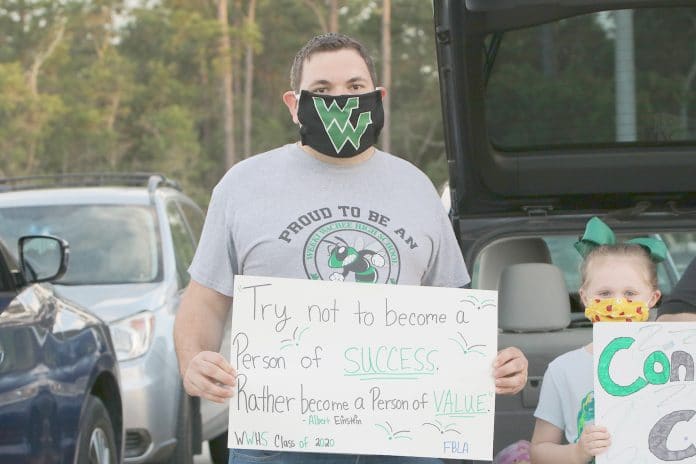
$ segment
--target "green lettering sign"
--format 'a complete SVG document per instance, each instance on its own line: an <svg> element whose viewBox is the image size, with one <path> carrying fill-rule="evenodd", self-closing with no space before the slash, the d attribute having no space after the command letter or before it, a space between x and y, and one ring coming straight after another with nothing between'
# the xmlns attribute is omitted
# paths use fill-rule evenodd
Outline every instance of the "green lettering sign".
<svg viewBox="0 0 696 464"><path fill-rule="evenodd" d="M666 355L660 351L655 351L647 357L644 363L644 374L646 379L650 384L657 385L665 384L669 380L670 372L670 362ZM655 372L655 363L662 365L662 372Z"/></svg>
<svg viewBox="0 0 696 464"><path fill-rule="evenodd" d="M645 379L640 377L629 385L625 386L617 384L611 377L610 370L611 363L614 356L618 351L630 348L636 340L630 337L620 337L613 340L605 347L600 356L598 364L598 377L601 387L610 395L619 397L628 396L644 388L648 383Z"/></svg>

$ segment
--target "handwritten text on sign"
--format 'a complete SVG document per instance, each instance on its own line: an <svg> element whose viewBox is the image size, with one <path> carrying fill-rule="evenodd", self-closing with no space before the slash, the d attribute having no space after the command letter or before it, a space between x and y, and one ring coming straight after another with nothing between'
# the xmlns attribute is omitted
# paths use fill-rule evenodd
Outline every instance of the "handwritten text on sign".
<svg viewBox="0 0 696 464"><path fill-rule="evenodd" d="M490 460L492 456L494 405L494 387L491 368L497 349L497 292L459 289L333 282L237 276L235 286L231 339L231 362L238 372L236 395L230 400L229 447L291 451L444 457Z"/></svg>
<svg viewBox="0 0 696 464"><path fill-rule="evenodd" d="M596 323L594 327L594 344L596 423L608 428L611 435L611 447L596 459L599 464L678 462L685 463L696 463L696 385L694 381L694 357L696 353L696 323L644 323L634 324Z"/></svg>

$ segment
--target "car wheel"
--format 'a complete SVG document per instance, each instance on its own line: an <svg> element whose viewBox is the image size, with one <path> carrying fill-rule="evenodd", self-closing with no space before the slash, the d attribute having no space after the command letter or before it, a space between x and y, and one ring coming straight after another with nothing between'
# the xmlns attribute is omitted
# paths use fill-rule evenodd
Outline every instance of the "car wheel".
<svg viewBox="0 0 696 464"><path fill-rule="evenodd" d="M225 432L212 439L208 442L211 460L213 464L227 464L229 456L228 441L228 436L227 432Z"/></svg>
<svg viewBox="0 0 696 464"><path fill-rule="evenodd" d="M115 435L112 423L108 412L100 399L92 395L88 395L80 430L80 441L78 445L78 457L76 461L79 464L116 464L117 460L117 449L115 443Z"/></svg>
<svg viewBox="0 0 696 464"><path fill-rule="evenodd" d="M183 389L180 394L181 398L177 422L176 437L177 443L172 457L170 461L173 464L193 464L193 422L191 408L191 400Z"/></svg>

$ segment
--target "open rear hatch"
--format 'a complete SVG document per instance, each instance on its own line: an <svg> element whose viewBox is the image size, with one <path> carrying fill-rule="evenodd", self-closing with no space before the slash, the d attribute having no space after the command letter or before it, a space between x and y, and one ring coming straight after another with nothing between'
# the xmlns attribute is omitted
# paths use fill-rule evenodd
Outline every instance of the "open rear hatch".
<svg viewBox="0 0 696 464"><path fill-rule="evenodd" d="M576 213L599 214L629 208L641 213L673 211L675 217L696 207L696 12L693 1L503 0L435 0L434 9L441 92L453 214L461 219L525 216L541 212L545 215Z"/></svg>

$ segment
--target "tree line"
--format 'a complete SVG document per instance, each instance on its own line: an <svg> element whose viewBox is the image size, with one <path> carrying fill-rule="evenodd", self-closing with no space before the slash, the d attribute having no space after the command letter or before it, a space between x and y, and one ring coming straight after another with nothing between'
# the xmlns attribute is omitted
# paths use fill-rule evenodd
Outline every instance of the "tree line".
<svg viewBox="0 0 696 464"><path fill-rule="evenodd" d="M0 0L0 177L77 172L112 171L160 171L177 180L201 203L206 204L210 189L231 165L254 154L299 138L280 97L289 87L289 71L294 54L312 35L330 31L341 31L362 40L373 53L381 83L391 90L384 109L391 116L380 141L381 147L410 160L426 171L437 184L446 179L431 3L407 0L161 0Z"/></svg>

